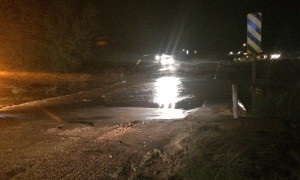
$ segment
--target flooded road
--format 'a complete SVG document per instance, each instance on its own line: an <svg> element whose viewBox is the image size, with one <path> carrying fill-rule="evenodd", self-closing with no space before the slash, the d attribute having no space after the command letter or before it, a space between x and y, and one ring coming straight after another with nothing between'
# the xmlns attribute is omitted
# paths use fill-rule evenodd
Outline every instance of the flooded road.
<svg viewBox="0 0 300 180"><path fill-rule="evenodd" d="M215 80L192 75L187 72L183 73L173 68L164 67L138 74L113 85L59 97L32 102L0 109L0 179L130 179L138 179L143 176L155 176L155 179L164 179L172 175L168 169L176 167L177 162L172 160L173 156L181 152L184 146L180 145L193 129L204 123L214 122L216 113L211 114L210 108L202 108L220 104L230 102L230 87L226 80Z"/></svg>
<svg viewBox="0 0 300 180"><path fill-rule="evenodd" d="M230 85L225 79L221 80L216 80L199 76L192 76L187 72L183 73L171 65L166 67L159 67L150 71L138 74L130 78L105 88L95 89L65 96L27 103L11 107L3 108L0 111L6 111L12 114L17 114L24 118L31 119L30 116L38 116L41 114L57 121L63 121L72 122L74 118L79 118L84 116L77 116L78 112L89 114L84 118L89 119L91 115L94 118L108 117L115 120L121 116L131 117L130 120L147 119L180 119L185 117L189 110L195 109L207 104L230 103L231 99L231 92ZM114 121L104 121L114 123Z"/></svg>
<svg viewBox="0 0 300 180"><path fill-rule="evenodd" d="M160 108L165 109L180 109L187 110L197 108L202 106L204 102L207 103L225 103L231 101L231 87L227 80L217 80L205 78L199 76L197 77L182 73L173 68L162 67L158 69L140 77L138 76L128 80L121 86L125 87L127 86L131 88L126 92L120 91L106 97L106 100L112 105L120 106Z"/></svg>

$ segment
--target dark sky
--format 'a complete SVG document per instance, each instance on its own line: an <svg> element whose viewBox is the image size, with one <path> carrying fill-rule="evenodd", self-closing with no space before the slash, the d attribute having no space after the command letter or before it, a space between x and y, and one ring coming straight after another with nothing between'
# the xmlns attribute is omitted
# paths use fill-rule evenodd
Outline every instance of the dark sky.
<svg viewBox="0 0 300 180"><path fill-rule="evenodd" d="M103 18L110 34L115 39L126 42L131 42L132 46L139 46L139 51L161 51L185 48L197 49L201 53L221 53L233 50L238 50L242 43L246 41L246 18L248 13L257 12L261 12L263 17L262 28L262 49L267 51L272 50L299 50L300 44L300 11L299 0L254 0L250 1L224 0L112 0L104 2L99 0L99 6L103 8Z"/></svg>

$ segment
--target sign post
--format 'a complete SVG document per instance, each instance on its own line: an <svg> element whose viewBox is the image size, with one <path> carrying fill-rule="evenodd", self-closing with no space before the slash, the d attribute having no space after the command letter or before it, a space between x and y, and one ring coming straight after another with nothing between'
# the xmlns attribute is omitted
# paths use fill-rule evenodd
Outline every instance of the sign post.
<svg viewBox="0 0 300 180"><path fill-rule="evenodd" d="M261 51L261 45L262 21L262 14L260 13L251 13L247 15L247 53L251 56L252 62L252 110L254 114L255 112L255 98L256 80L256 73L255 54L262 52Z"/></svg>
<svg viewBox="0 0 300 180"><path fill-rule="evenodd" d="M232 90L233 106L233 115L234 119L238 119L238 97L237 86L236 84L232 84Z"/></svg>

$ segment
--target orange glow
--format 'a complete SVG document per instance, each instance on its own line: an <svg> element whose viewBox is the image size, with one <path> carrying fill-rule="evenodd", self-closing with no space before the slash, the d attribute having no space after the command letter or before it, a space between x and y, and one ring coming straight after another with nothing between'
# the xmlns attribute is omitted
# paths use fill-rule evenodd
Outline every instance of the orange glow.
<svg viewBox="0 0 300 180"><path fill-rule="evenodd" d="M98 46L104 46L108 44L108 42L103 40L99 40L101 41L97 41L96 44Z"/></svg>

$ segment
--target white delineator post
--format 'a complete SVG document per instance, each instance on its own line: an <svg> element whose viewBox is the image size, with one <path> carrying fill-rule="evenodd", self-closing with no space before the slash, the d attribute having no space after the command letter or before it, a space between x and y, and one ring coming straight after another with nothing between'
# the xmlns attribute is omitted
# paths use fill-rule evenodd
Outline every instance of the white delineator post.
<svg viewBox="0 0 300 180"><path fill-rule="evenodd" d="M233 106L233 115L234 119L237 119L238 117L238 99L237 90L237 86L236 84L232 84L232 90Z"/></svg>

